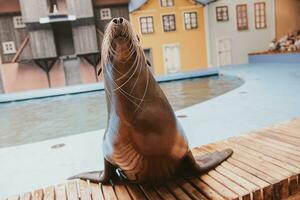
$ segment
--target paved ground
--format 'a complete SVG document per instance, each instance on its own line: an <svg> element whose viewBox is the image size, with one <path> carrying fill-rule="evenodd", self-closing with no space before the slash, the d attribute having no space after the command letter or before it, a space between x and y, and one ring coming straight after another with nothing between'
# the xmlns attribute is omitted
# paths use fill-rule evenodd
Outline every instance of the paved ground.
<svg viewBox="0 0 300 200"><path fill-rule="evenodd" d="M237 89L208 101L179 111L176 113L187 115L187 118L180 118L189 140L192 147L211 142L232 136L239 135L266 126L300 116L300 64L262 64L225 68L221 69L221 73L238 76L245 80L245 84ZM0 198L46 186L56 184L64 181L68 177L79 172L103 168L102 161L101 139L103 135L103 130L93 132L26 145L15 147L0 149ZM65 143L64 147L56 149L51 149L51 145Z"/></svg>

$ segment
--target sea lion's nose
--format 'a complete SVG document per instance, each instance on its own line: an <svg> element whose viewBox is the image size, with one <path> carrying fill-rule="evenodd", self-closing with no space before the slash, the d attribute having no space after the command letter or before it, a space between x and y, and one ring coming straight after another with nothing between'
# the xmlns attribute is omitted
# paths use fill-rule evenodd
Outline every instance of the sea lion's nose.
<svg viewBox="0 0 300 200"><path fill-rule="evenodd" d="M118 25L123 23L124 19L121 17L119 18L114 18L113 21L115 24L119 24Z"/></svg>

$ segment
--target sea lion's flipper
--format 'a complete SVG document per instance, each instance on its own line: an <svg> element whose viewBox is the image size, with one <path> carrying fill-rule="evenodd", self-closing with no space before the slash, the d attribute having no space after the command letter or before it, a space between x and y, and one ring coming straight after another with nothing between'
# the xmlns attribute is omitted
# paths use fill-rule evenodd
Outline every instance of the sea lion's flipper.
<svg viewBox="0 0 300 200"><path fill-rule="evenodd" d="M218 151L217 151L213 153L208 153L204 155L200 156L197 156L193 157L192 153L189 153L186 158L189 163L197 173L201 173L202 174L207 172L221 164L221 163L227 159L232 155L233 151L232 149L224 149L226 150Z"/></svg>
<svg viewBox="0 0 300 200"><path fill-rule="evenodd" d="M88 180L93 183L109 183L107 182L112 181L117 178L116 173L116 167L109 162L105 159L104 160L104 170L102 171L95 171L82 173L68 178L68 180L75 179Z"/></svg>

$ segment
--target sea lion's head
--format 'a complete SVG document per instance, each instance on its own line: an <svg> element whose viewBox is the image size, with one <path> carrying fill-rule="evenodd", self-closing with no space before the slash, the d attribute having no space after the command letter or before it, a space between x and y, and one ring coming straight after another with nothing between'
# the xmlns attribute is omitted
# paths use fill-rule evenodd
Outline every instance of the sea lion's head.
<svg viewBox="0 0 300 200"><path fill-rule="evenodd" d="M119 72L120 71L125 72L129 70L131 66L137 66L142 63L146 63L145 56L142 48L140 44L138 36L134 32L130 22L125 19L120 17L121 18L115 18L108 24L105 32L102 45L101 60L101 67L103 68L111 66Z"/></svg>

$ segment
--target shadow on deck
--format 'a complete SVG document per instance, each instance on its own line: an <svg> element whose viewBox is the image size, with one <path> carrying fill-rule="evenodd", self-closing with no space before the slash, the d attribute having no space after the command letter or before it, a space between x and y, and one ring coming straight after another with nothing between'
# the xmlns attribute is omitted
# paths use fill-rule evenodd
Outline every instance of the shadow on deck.
<svg viewBox="0 0 300 200"><path fill-rule="evenodd" d="M98 185L83 181L72 181L68 183L37 190L31 193L12 197L4 200L95 200L110 199L129 200L146 199L150 200L159 199L165 199L169 200L176 199L184 200L193 199L214 199L218 200L227 199L241 199L246 200L255 199L286 199L290 197L293 200L300 199L300 119L295 119L288 122L259 130L246 135L232 138L193 149L193 154L200 155L229 147L234 150L234 155L215 169L204 175L197 177L181 177L171 182L166 183L161 186L150 186L129 184L103 185Z"/></svg>

